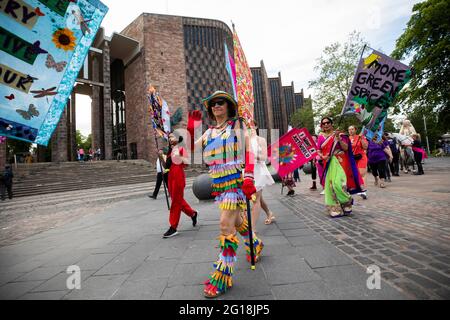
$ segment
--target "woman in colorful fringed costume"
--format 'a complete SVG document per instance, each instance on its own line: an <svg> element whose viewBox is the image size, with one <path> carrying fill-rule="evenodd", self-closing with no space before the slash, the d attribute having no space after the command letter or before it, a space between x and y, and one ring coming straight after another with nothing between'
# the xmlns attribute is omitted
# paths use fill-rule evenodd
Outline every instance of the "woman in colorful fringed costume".
<svg viewBox="0 0 450 320"><path fill-rule="evenodd" d="M248 222L245 212L246 208L246 199L251 199L256 192L253 174L254 168L254 156L250 149L249 136L245 123L237 118L237 103L233 97L224 91L217 91L203 101L209 116L217 125L209 128L195 144L196 148L203 145L204 159L210 170L210 174L213 180L213 194L221 212L220 221L220 248L219 259L214 265L214 271L205 283L204 294L206 298L214 298L226 292L233 285L232 278L236 261L236 253L239 243L236 231L242 235L247 249L247 256L250 255L249 229ZM188 125L188 130L193 138L195 124L200 124L201 114L198 110L190 114ZM253 241L255 258L257 262L264 244L253 234ZM244 164L242 150L245 144L245 168L244 179L241 175Z"/></svg>
<svg viewBox="0 0 450 320"><path fill-rule="evenodd" d="M324 175L320 178L324 181L325 191L325 201L329 214L333 218L351 214L353 202L352 194L356 194L362 192L361 188L362 180L354 160L350 141L348 136L342 134L338 131L334 131L332 126L333 122L331 118L326 117L321 120L322 133L318 136L318 152L323 161L324 167Z"/></svg>

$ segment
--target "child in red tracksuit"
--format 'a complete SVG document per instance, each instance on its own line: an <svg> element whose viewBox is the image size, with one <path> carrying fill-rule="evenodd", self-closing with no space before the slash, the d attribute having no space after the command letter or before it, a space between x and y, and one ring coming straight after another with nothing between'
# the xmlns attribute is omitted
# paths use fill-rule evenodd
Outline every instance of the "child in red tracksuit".
<svg viewBox="0 0 450 320"><path fill-rule="evenodd" d="M178 145L183 141L183 137L176 137L172 132L169 136L169 141L170 147L166 162L162 159L160 150L160 160L165 168L170 168L168 178L168 187L171 200L171 206L169 219L170 227L163 237L168 238L172 237L178 234L177 229L182 211L192 219L194 228L197 223L198 212L192 209L190 205L184 200L184 190L186 183L186 181L184 169L185 165L189 163L189 159L185 158L186 154L186 150Z"/></svg>

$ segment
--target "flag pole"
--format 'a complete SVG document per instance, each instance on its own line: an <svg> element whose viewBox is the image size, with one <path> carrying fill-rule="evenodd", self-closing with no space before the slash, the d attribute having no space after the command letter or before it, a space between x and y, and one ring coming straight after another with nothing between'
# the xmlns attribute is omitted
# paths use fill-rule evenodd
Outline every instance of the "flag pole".
<svg viewBox="0 0 450 320"><path fill-rule="evenodd" d="M349 94L348 93L343 107L338 121L337 127L339 127L340 126L344 113L346 105L347 106ZM359 63L361 60L367 47L369 47L365 43L363 48L354 73L356 76L356 72L358 69ZM351 88L350 89L351 91Z"/></svg>

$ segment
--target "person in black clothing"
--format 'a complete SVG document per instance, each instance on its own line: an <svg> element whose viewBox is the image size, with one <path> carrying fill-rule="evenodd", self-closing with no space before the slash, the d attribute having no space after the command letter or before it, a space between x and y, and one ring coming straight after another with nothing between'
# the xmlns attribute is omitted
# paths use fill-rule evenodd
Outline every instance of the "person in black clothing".
<svg viewBox="0 0 450 320"><path fill-rule="evenodd" d="M163 178L166 185L167 187L168 181L168 172L166 172L166 169L162 166L159 158L158 158L156 163L157 173L157 178L155 187L154 191L152 195L149 195L149 198L156 199L163 181Z"/></svg>
<svg viewBox="0 0 450 320"><path fill-rule="evenodd" d="M389 146L391 150L393 156L393 160L389 164L391 172L393 176L399 176L400 164L400 152L399 143L396 137L391 137L389 133L384 134L388 137Z"/></svg>
<svg viewBox="0 0 450 320"><path fill-rule="evenodd" d="M8 194L8 198L11 199L13 198L12 188L13 180L12 182L13 176L13 174L12 169L10 165L6 165L3 173L0 177L0 192L1 200L4 201L5 199L5 192L6 190Z"/></svg>
<svg viewBox="0 0 450 320"><path fill-rule="evenodd" d="M422 148L422 143L421 145L420 137L418 134L414 134L412 137L414 141L412 145L412 147L414 154L414 158L416 163L418 167L418 171L413 174L415 175L423 175L424 173L423 169L422 162L424 151Z"/></svg>

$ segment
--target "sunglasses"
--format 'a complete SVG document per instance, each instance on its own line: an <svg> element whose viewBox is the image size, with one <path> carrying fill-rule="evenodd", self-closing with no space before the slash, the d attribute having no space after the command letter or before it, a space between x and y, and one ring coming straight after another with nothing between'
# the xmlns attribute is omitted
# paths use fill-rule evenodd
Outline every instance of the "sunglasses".
<svg viewBox="0 0 450 320"><path fill-rule="evenodd" d="M226 102L225 100L216 100L212 102L209 105L209 107L223 106Z"/></svg>
<svg viewBox="0 0 450 320"><path fill-rule="evenodd" d="M322 122L321 126L322 125L327 125L332 123L330 122Z"/></svg>

